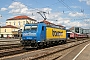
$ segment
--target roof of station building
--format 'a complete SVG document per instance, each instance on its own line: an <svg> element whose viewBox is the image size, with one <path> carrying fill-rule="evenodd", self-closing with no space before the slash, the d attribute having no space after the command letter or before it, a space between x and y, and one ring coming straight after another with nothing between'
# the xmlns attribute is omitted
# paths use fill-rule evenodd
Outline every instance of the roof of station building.
<svg viewBox="0 0 90 60"><path fill-rule="evenodd" d="M3 28L19 28L11 25L7 25L5 26L0 27Z"/></svg>
<svg viewBox="0 0 90 60"><path fill-rule="evenodd" d="M31 20L36 21L36 20L29 17L25 15L21 15L23 16L16 16L12 18L7 19L7 21L10 20L18 20L27 19Z"/></svg>

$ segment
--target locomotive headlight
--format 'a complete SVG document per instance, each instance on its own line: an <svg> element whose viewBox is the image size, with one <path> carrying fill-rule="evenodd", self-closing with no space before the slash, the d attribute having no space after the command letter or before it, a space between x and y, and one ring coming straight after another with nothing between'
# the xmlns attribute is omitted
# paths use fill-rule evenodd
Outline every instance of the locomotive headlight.
<svg viewBox="0 0 90 60"><path fill-rule="evenodd" d="M40 42L39 40L38 42Z"/></svg>

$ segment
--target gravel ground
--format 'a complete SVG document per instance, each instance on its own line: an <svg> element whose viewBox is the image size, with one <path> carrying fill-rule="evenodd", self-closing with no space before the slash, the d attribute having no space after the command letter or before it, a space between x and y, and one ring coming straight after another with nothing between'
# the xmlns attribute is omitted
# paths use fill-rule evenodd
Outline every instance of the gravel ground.
<svg viewBox="0 0 90 60"><path fill-rule="evenodd" d="M11 44L15 44L20 43L20 40L18 39L3 39L5 40L0 40L0 45Z"/></svg>
<svg viewBox="0 0 90 60"><path fill-rule="evenodd" d="M45 49L40 51L41 52L43 53L36 54L34 51L34 53L37 55L27 57L27 58L22 59L24 60L33 59L34 58L45 55L58 51L66 48L72 46L76 44L79 44L83 42L81 41L77 42L79 41L67 44L56 46ZM41 58L41 60L48 60L46 59L50 60L51 60L59 56L63 56L62 55L61 51L60 53L56 53L53 57L53 55L51 55L47 57L46 55L46 58L44 57ZM51 57L52 57L53 58L51 58ZM49 58L50 58L50 59L49 59Z"/></svg>
<svg viewBox="0 0 90 60"><path fill-rule="evenodd" d="M73 45L76 45L81 43L87 41L87 40L84 40L84 41L79 41L79 42L77 41L76 42L68 43L68 44L58 45L58 46L50 47L50 48L40 49L40 50L35 50L36 51L26 52L27 53L17 54L17 55L9 56L9 57L5 57L0 59L5 59L5 60L16 60L17 59L17 60L30 60L35 58L41 57L41 58L39 58L40 60L52 60L52 59L55 59L56 57L59 57L65 54L65 52L71 51L73 48L72 49L67 49L67 50L61 52L58 52L58 53L53 53L53 52L60 51L68 47L74 46ZM43 56L48 55L48 56L44 57ZM49 56L49 54L52 54ZM42 57L41 56L42 56ZM53 57L53 58L52 57Z"/></svg>

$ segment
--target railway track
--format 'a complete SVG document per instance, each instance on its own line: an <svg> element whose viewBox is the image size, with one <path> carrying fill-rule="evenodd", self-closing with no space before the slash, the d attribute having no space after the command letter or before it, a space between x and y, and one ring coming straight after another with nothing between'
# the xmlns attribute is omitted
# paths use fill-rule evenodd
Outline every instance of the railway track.
<svg viewBox="0 0 90 60"><path fill-rule="evenodd" d="M34 49L30 50L26 50L22 48L24 47L16 48L15 48L4 50L1 51L0 49L0 58L5 56L9 56L18 54L22 53L29 52L30 55L26 57L24 57L22 58L27 60L27 58L34 60L37 59L35 60L42 59L47 58L47 57L52 55L55 54L60 53L58 52L64 51L78 45L86 42L90 40L84 40L82 41L78 40L80 41L75 41L69 42L66 44L55 46L47 48L36 50ZM56 59L62 55L57 55L59 56L52 58L55 59Z"/></svg>
<svg viewBox="0 0 90 60"><path fill-rule="evenodd" d="M10 39L12 40L6 39L8 40L4 39L6 40L0 40L0 44L1 42L0 47L0 57L8 56L10 53L12 56L11 52L14 54L21 52L24 52L20 50L22 49L20 48L23 48L20 43L20 40L14 40ZM15 52L16 51L18 52Z"/></svg>
<svg viewBox="0 0 90 60"><path fill-rule="evenodd" d="M21 47L21 44L17 43L19 44L10 44L0 45L0 50L9 49L13 48L17 48Z"/></svg>
<svg viewBox="0 0 90 60"><path fill-rule="evenodd" d="M57 46L50 50L40 54L42 54L41 56L39 53L39 55L32 58L29 57L29 59L36 60L43 60L41 59L45 60L45 59L51 60L55 60L62 56L61 52L62 52L76 46L86 42L88 41L86 40L83 41L75 42L62 45L57 47ZM51 59L49 59L49 58L50 58Z"/></svg>
<svg viewBox="0 0 90 60"><path fill-rule="evenodd" d="M19 47L21 46L20 41L19 39L9 39L11 40L7 39L7 41L5 38L4 40L0 40L0 50L9 49Z"/></svg>

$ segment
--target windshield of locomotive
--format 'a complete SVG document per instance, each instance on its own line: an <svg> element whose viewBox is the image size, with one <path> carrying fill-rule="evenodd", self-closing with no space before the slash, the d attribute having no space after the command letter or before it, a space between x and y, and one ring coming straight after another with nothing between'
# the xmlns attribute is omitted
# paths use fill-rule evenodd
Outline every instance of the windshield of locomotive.
<svg viewBox="0 0 90 60"><path fill-rule="evenodd" d="M27 31L37 31L37 26L25 26L24 30Z"/></svg>

